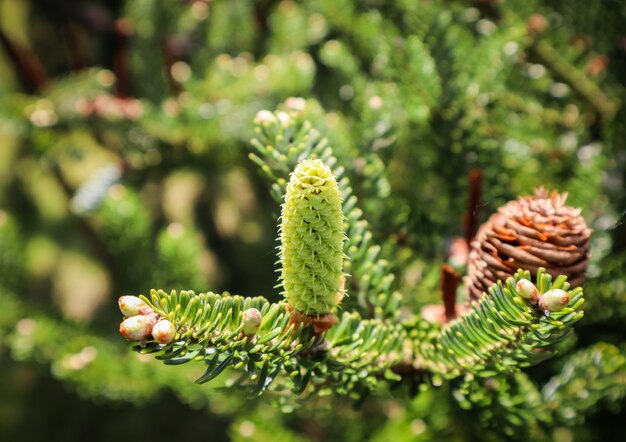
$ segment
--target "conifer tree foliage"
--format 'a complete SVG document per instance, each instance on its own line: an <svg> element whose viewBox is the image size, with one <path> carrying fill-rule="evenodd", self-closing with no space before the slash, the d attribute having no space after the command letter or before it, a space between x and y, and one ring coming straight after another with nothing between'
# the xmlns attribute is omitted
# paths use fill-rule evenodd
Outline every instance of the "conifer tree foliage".
<svg viewBox="0 0 626 442"><path fill-rule="evenodd" d="M625 339L624 170L625 12L612 2L464 1L237 0L229 1L7 0L0 2L0 392L0 440L40 440L37 428L49 428L50 440L97 434L143 439L195 437L241 440L608 440L623 432ZM531 197L540 187L568 194L568 200L546 193ZM563 217L543 219L552 204ZM511 224L497 224L500 212Z"/></svg>
<svg viewBox="0 0 626 442"><path fill-rule="evenodd" d="M302 119L303 109L274 113L260 111L256 116L258 137L254 143L260 156L253 156L277 187L286 180L277 177L265 160L265 156L289 163L288 153L297 163L287 182L281 214L280 245L281 281L287 303L270 304L265 300L207 293L152 291L150 298L120 297L120 309L126 318L119 327L124 338L141 342L135 349L174 364L205 359L208 365L206 372L196 382L203 383L213 379L228 367L243 368L256 393L262 393L284 370L289 376L292 391L305 392L311 378L330 378L333 391L358 397L376 386L378 377L401 381L398 370L423 371L451 379L465 373L486 377L533 364L550 357L553 345L568 335L573 324L582 318L582 289L570 290L564 274L553 281L543 268L535 272L533 285L530 272L519 271L516 277L496 283L470 311L442 329L428 328L420 317L412 316L399 326L392 311L389 318L363 320L358 313L345 312L338 321L332 314L344 296L342 266L344 258L343 216L340 189L355 211L356 199L350 193L346 178L340 188L330 168L320 159L309 159L318 155L331 164L336 164L332 149L323 138L316 137L310 121ZM346 258L357 263L370 257L354 254L354 249L348 248ZM254 327L249 326L247 317L253 310L259 318ZM314 365L306 359L319 352ZM168 336L162 337L163 323L167 325ZM389 294L382 292L376 298L388 298ZM339 178L344 172L336 165ZM370 274L354 275L364 279Z"/></svg>

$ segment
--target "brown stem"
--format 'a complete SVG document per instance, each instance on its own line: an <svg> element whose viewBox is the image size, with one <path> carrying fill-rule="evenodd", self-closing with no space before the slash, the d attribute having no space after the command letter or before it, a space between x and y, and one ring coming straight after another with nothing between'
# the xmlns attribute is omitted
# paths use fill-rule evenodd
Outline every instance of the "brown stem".
<svg viewBox="0 0 626 442"><path fill-rule="evenodd" d="M338 317L331 313L320 315L308 315L292 308L288 304L287 309L290 315L289 324L293 324L297 327L301 324L305 326L312 325L313 327L313 333L315 336L319 336L323 334L338 323Z"/></svg>
<svg viewBox="0 0 626 442"><path fill-rule="evenodd" d="M128 19L121 18L116 21L114 27L114 43L113 70L116 76L117 82L117 96L121 98L131 96L130 74L129 63L130 52L129 48L130 44L130 39L133 33L132 25Z"/></svg>
<svg viewBox="0 0 626 442"><path fill-rule="evenodd" d="M47 81L47 75L41 63L36 55L27 49L14 42L0 29L0 41L13 65L18 74L19 80L22 84L23 89L28 93L32 94L41 90Z"/></svg>
<svg viewBox="0 0 626 442"><path fill-rule="evenodd" d="M448 264L444 263L441 268L441 283L442 297L446 322L453 321L456 317L456 293L462 277Z"/></svg>
<svg viewBox="0 0 626 442"><path fill-rule="evenodd" d="M482 172L477 169L471 169L469 176L469 192L468 203L464 221L465 225L465 239L468 245L474 237L478 227L479 209L482 191Z"/></svg>

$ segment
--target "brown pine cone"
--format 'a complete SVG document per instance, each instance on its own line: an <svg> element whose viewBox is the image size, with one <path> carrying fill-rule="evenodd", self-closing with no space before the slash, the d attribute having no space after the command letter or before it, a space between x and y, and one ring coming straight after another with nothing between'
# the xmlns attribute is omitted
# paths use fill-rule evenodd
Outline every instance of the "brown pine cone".
<svg viewBox="0 0 626 442"><path fill-rule="evenodd" d="M582 210L565 205L567 194L550 193L543 188L539 188L533 196L523 197L505 204L481 226L471 246L468 264L468 274L465 278L469 301L480 299L482 293L499 280L504 280L513 275L518 268L528 270L535 276L539 267L544 267L553 277L564 274L573 287L583 285L589 254L591 231L580 214Z"/></svg>

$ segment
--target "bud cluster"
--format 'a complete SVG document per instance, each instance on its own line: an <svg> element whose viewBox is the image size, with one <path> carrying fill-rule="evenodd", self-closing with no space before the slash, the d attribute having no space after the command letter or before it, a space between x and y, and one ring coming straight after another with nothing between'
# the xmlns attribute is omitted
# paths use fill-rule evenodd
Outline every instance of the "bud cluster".
<svg viewBox="0 0 626 442"><path fill-rule="evenodd" d="M151 337L158 343L164 345L171 343L174 339L177 333L175 326L168 320L162 318L151 309L149 305L139 298L134 296L121 296L118 301L120 310L125 317L124 321L120 325L120 332L125 339L136 341L143 341L147 340Z"/></svg>
<svg viewBox="0 0 626 442"><path fill-rule="evenodd" d="M540 294L536 286L529 279L519 279L516 284L517 293L531 305L538 305L547 314L559 311L565 308L569 302L569 296L567 292L561 289L551 289L542 294Z"/></svg>

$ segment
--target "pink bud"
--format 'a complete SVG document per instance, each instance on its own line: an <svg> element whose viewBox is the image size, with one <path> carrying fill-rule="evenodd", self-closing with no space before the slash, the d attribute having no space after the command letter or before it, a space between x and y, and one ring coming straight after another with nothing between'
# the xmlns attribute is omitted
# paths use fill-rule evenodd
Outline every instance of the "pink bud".
<svg viewBox="0 0 626 442"><path fill-rule="evenodd" d="M542 309L548 312L554 312L559 311L566 307L569 302L569 297L568 293L563 290L559 289L553 289L546 292L540 296L539 300L539 304Z"/></svg>
<svg viewBox="0 0 626 442"><path fill-rule="evenodd" d="M120 332L125 339L136 341L140 341L148 339L150 336L155 320L154 316L146 315L148 316L138 315L125 319L120 325Z"/></svg>
<svg viewBox="0 0 626 442"><path fill-rule="evenodd" d="M163 345L171 343L174 339L177 332L175 326L168 320L161 320L155 324L152 330L152 335L155 341Z"/></svg>
<svg viewBox="0 0 626 442"><path fill-rule="evenodd" d="M268 110L260 110L262 111L258 111L256 115L254 120L256 124L264 125L275 121L277 119L276 118L273 113Z"/></svg>
<svg viewBox="0 0 626 442"><path fill-rule="evenodd" d="M255 308L251 308L244 311L242 315L243 317L243 325L244 323L243 332L246 335L252 335L256 334L260 326L262 318L261 314L259 310Z"/></svg>
<svg viewBox="0 0 626 442"><path fill-rule="evenodd" d="M538 290L534 284L530 280L526 279L521 279L516 283L516 287L518 294L528 302L536 306L539 298L539 294Z"/></svg>
<svg viewBox="0 0 626 442"><path fill-rule="evenodd" d="M285 100L285 105L288 110L302 112L306 107L306 101L304 98L298 97L290 97Z"/></svg>
<svg viewBox="0 0 626 442"><path fill-rule="evenodd" d="M135 296L121 296L118 301L118 303L120 310L125 317L131 317L139 315L146 315L154 312L144 301L139 298Z"/></svg>

